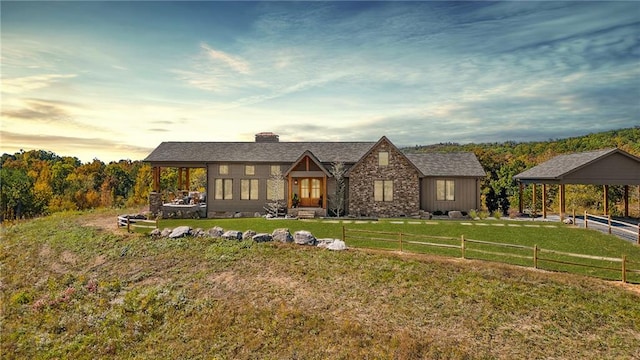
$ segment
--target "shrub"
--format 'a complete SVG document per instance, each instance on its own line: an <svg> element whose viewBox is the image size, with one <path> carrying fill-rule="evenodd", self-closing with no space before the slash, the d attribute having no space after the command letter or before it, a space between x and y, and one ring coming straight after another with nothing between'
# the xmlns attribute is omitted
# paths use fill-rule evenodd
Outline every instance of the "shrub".
<svg viewBox="0 0 640 360"><path fill-rule="evenodd" d="M479 211L481 212L478 212L477 216L482 220L487 218L488 217L488 213L484 211Z"/></svg>
<svg viewBox="0 0 640 360"><path fill-rule="evenodd" d="M471 219L475 219L478 218L478 211L474 209L472 209L469 211L469 215Z"/></svg>
<svg viewBox="0 0 640 360"><path fill-rule="evenodd" d="M491 213L491 215L492 217L498 220L501 219L502 215L502 211L498 210L496 210Z"/></svg>

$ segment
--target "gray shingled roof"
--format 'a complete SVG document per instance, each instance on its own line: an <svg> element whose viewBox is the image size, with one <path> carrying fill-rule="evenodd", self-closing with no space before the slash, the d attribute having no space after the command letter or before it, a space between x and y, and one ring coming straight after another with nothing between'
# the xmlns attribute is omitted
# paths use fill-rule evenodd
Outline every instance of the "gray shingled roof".
<svg viewBox="0 0 640 360"><path fill-rule="evenodd" d="M323 163L335 162L356 163L376 142L251 142L162 142L144 161L149 162L281 162L295 162L304 151L309 150Z"/></svg>
<svg viewBox="0 0 640 360"><path fill-rule="evenodd" d="M560 155L555 157L534 167L514 176L514 179L524 180L529 179L558 179L564 175L588 164L618 150L615 148L612 149L607 149L562 155Z"/></svg>
<svg viewBox="0 0 640 360"><path fill-rule="evenodd" d="M484 177L486 173L474 153L470 152L453 152L451 153L414 153L406 154L407 158L426 176L456 176L479 177Z"/></svg>

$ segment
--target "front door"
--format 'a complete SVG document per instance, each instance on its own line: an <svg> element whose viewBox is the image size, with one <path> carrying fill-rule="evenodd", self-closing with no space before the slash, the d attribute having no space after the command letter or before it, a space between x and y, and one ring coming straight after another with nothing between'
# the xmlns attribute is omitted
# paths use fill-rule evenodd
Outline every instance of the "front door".
<svg viewBox="0 0 640 360"><path fill-rule="evenodd" d="M300 207L322 207L322 203L323 203L321 191L322 187L322 178L303 178L300 182Z"/></svg>

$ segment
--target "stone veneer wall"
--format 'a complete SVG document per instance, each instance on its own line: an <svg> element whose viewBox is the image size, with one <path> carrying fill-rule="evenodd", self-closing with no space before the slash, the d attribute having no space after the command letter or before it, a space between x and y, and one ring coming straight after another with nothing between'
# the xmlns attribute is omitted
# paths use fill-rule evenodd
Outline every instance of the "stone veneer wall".
<svg viewBox="0 0 640 360"><path fill-rule="evenodd" d="M162 209L163 202L162 199L162 194L158 192L151 192L149 195L149 210L155 217Z"/></svg>
<svg viewBox="0 0 640 360"><path fill-rule="evenodd" d="M389 217L408 216L419 211L420 205L420 185L418 172L412 164L392 145L387 141L381 141L370 153L366 158L352 169L349 178L349 186L348 190L349 196L348 207L349 215L358 216L368 216ZM393 180L393 201L374 201L374 180ZM389 164L385 166L378 166L378 153L382 151L387 151L389 155Z"/></svg>

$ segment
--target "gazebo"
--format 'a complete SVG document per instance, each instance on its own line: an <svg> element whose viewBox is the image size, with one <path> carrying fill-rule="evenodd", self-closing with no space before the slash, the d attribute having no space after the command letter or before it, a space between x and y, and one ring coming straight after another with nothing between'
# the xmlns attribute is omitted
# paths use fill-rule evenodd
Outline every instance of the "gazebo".
<svg viewBox="0 0 640 360"><path fill-rule="evenodd" d="M533 205L535 209L536 184L542 184L543 218L546 218L546 207L547 185L552 184L559 185L559 209L560 219L563 220L565 212L565 184L581 184L600 185L604 186L604 212L607 216L609 203L608 190L610 185L624 185L624 216L629 217L629 187L637 185L640 193L640 158L617 148L600 150L561 155L555 157L513 177L520 183L520 192L519 211L523 213L523 187L529 184L533 184Z"/></svg>

